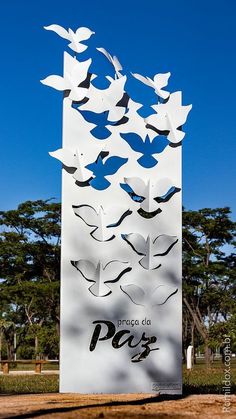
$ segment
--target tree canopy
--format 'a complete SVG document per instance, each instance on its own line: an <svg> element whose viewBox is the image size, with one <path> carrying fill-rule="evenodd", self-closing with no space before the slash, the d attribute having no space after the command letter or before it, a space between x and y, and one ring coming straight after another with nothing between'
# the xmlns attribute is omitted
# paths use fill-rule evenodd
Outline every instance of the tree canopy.
<svg viewBox="0 0 236 419"><path fill-rule="evenodd" d="M1 226L0 241L0 290L1 295L0 306L1 324L6 336L5 324L15 325L7 339L8 345L8 357L12 358L13 348L13 330L18 329L18 346L20 346L26 334L32 333L36 340L36 347L39 329L54 328L59 331L59 299L60 277L60 204L52 201L39 200L34 202L28 201L20 204L16 210L0 211L0 222Z"/></svg>

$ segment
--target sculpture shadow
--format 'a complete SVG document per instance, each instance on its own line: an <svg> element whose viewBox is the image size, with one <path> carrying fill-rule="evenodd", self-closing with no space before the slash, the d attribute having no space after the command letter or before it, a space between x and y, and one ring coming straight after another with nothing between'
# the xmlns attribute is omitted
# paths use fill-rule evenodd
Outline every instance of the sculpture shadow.
<svg viewBox="0 0 236 419"><path fill-rule="evenodd" d="M133 400L129 400L113 401L105 403L99 403L89 404L81 406L59 407L43 409L35 410L37 411L22 414L18 415L8 416L8 419L12 419L14 418L21 419L32 418L54 414L59 413L66 413L78 411L85 409L104 408L108 407L125 406L141 406L146 404L155 403L159 403L167 401L177 400L182 399L189 396L185 395L157 395ZM55 403L53 400L51 403Z"/></svg>

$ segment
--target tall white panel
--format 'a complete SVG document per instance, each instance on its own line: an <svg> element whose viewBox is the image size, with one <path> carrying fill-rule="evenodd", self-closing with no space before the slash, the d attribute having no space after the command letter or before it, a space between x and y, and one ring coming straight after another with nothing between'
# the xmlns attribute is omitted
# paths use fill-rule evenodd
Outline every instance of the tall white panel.
<svg viewBox="0 0 236 419"><path fill-rule="evenodd" d="M89 73L91 60L82 61L80 54L77 59L65 51L64 58L64 76L48 76L43 83L64 92L63 109L63 147L49 154L63 162L62 187L62 235L60 388L61 392L99 393L156 392L180 394L182 390L182 342L181 247L181 213L182 209L181 190L181 146L184 135L182 127L192 106L182 106L182 92L169 93L167 86L170 73L158 74L151 78L133 74L135 78L155 90L157 101L146 120L138 114L142 105L134 102L125 92L127 77L123 75L121 63L102 48L98 48L114 68L114 77L108 76L109 86L103 90L94 86L95 76ZM75 32L52 25L45 29L52 30L70 42L69 47L77 53L81 52L81 43L93 33L86 28L80 28ZM99 133L98 114L103 120L101 125L102 137Z"/></svg>

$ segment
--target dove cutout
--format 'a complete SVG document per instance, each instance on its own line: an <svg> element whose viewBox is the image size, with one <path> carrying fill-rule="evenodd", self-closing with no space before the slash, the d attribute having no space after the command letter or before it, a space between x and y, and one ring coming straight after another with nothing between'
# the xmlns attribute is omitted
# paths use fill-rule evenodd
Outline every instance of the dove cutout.
<svg viewBox="0 0 236 419"><path fill-rule="evenodd" d="M131 198L134 202L138 203L140 207L138 210L139 215L145 218L153 218L163 210L155 204L160 204L168 202L176 193L181 191L181 189L172 185L172 180L163 178L160 182L154 182L149 179L147 183L142 179L138 177L133 177L131 178L124 178L125 183L121 183L120 185L123 190L128 193Z"/></svg>
<svg viewBox="0 0 236 419"><path fill-rule="evenodd" d="M167 137L169 141L173 144L179 144L184 138L185 134L182 130L182 126L186 122L188 114L192 108L192 105L182 106L182 92L175 92L170 95L168 101L165 103L151 106L157 112L146 118L147 124L157 130L158 133L168 132Z"/></svg>
<svg viewBox="0 0 236 419"><path fill-rule="evenodd" d="M84 204L77 206L73 205L72 207L75 215L82 219L88 226L94 229L89 233L94 239L100 242L104 242L112 240L115 238L115 233L114 235L113 230L120 225L126 217L132 214L132 211L128 210L126 211L119 209L114 208L108 213L106 213L101 205L97 212L92 206Z"/></svg>
<svg viewBox="0 0 236 419"><path fill-rule="evenodd" d="M92 172L93 176L93 179L89 182L92 187L97 190L102 190L107 189L110 185L111 183L105 177L110 176L116 173L120 168L123 165L128 161L128 158L124 158L116 156L108 157L104 163L102 156L99 156L97 160L93 163L90 164L86 166L87 169Z"/></svg>
<svg viewBox="0 0 236 419"><path fill-rule="evenodd" d="M156 136L151 142L148 134L143 142L142 138L138 134L134 133L130 133L126 134L119 134L129 145L133 150L143 155L137 160L140 165L145 168L151 168L155 166L158 162L153 155L161 153L166 147L169 143L165 137L160 135Z"/></svg>
<svg viewBox="0 0 236 419"><path fill-rule="evenodd" d="M132 249L139 255L144 256L140 259L139 263L144 269L149 270L153 270L157 269L162 266L157 260L158 257L162 257L168 254L174 246L178 241L178 237L164 234L158 236L153 240L149 234L146 240L141 234L135 233L131 233L129 234L123 234L121 236Z"/></svg>
<svg viewBox="0 0 236 419"><path fill-rule="evenodd" d="M146 292L139 286L132 284L124 285L119 287L129 298L135 305L147 306L151 307L160 306L164 305L170 298L178 292L178 288L173 287L164 285L160 285L148 292Z"/></svg>
<svg viewBox="0 0 236 419"><path fill-rule="evenodd" d="M107 284L116 282L126 273L133 269L129 266L129 262L124 262L116 260L111 261L104 265L99 261L96 266L90 261L82 259L77 261L71 261L72 266L74 266L87 281L93 283L88 289L94 296L99 297L104 297L109 295L113 292Z"/></svg>
<svg viewBox="0 0 236 419"><path fill-rule="evenodd" d="M48 86L60 91L69 91L69 98L74 101L80 101L84 99L87 94L88 88L80 85L87 79L88 74L88 70L91 64L92 60L90 59L80 62L74 58L66 52L64 54L64 73L63 77L56 75L51 75L42 80L41 79L41 83Z"/></svg>
<svg viewBox="0 0 236 419"><path fill-rule="evenodd" d="M115 77L116 79L122 77L122 75L120 72L122 69L122 67L117 57L116 56L112 56L109 52L104 49L105 48L99 47L101 48L95 48L104 55L109 61L112 65L115 71ZM108 80L111 80L109 77Z"/></svg>
<svg viewBox="0 0 236 419"><path fill-rule="evenodd" d="M68 45L73 51L77 53L81 53L87 49L86 45L82 44L82 41L88 40L95 32L91 31L89 28L83 27L78 28L75 32L71 29L70 28L67 30L61 26L60 25L52 24L53 25L45 26L44 29L47 30L52 31L56 33L61 37L71 42Z"/></svg>
<svg viewBox="0 0 236 419"><path fill-rule="evenodd" d="M108 112L108 111L100 113L96 113L89 111L83 111L77 107L76 110L82 115L85 120L86 121L94 124L95 122L96 126L91 130L91 134L99 140L103 140L109 138L111 134L111 132L109 129L109 121L107 120Z"/></svg>
<svg viewBox="0 0 236 419"><path fill-rule="evenodd" d="M162 89L168 85L168 81L171 74L170 72L167 73L163 73L157 74L155 75L153 81L151 78L143 76L139 74L135 73L131 73L133 77L140 81L144 84L148 86L153 88L156 94L161 98L165 99L165 100L169 97L170 93Z"/></svg>
<svg viewBox="0 0 236 419"><path fill-rule="evenodd" d="M76 182L81 186L86 183L89 187L89 182L92 178L90 171L86 169L85 165L88 161L88 159L94 161L98 158L98 155L101 155L101 147L94 145L91 149L87 150L84 146L83 150L78 148L74 150L63 148L56 150L53 152L49 152L49 155L57 159L62 162L65 169L70 173L71 173Z"/></svg>

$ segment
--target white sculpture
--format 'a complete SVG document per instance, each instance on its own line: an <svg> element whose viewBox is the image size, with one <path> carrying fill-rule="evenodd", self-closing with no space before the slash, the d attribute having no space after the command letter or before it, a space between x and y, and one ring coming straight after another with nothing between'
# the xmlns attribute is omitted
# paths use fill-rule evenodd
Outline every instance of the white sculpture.
<svg viewBox="0 0 236 419"><path fill-rule="evenodd" d="M145 77L137 73L132 75L147 86L152 88L157 96L157 103L147 117L141 117L142 104L135 102L126 90L127 77L118 59L103 48L96 48L110 62L114 71L113 76L104 75L109 87L99 88L99 77L92 73L92 57L84 61L76 57L88 48L83 42L88 40L94 32L87 28L65 29L58 25L51 25L44 28L54 32L68 41L74 56L64 52L64 76L52 75L45 78L42 83L63 92L63 146L49 154L63 164L62 199L61 310L60 392L96 393L155 392L157 388L168 394L181 394L182 389L181 374L182 367L181 340L182 303L181 298L181 209L181 145L185 134L182 129L192 105L182 106L182 92L169 93L166 89L170 73L156 74L152 77Z"/></svg>
<svg viewBox="0 0 236 419"><path fill-rule="evenodd" d="M87 46L82 44L82 41L88 40L94 32L89 29L85 27L81 27L76 30L75 32L69 28L68 31L61 26L60 25L52 24L54 25L45 26L44 29L52 31L56 33L61 37L70 41L69 45L68 45L73 51L77 53L81 53L87 49Z"/></svg>
<svg viewBox="0 0 236 419"><path fill-rule="evenodd" d="M168 81L171 74L169 71L168 73L158 74L154 75L153 81L151 78L142 76L142 75L136 73L132 73L133 77L134 77L146 85L153 88L156 94L160 97L164 99L166 99L169 97L170 93L162 89L168 85Z"/></svg>

